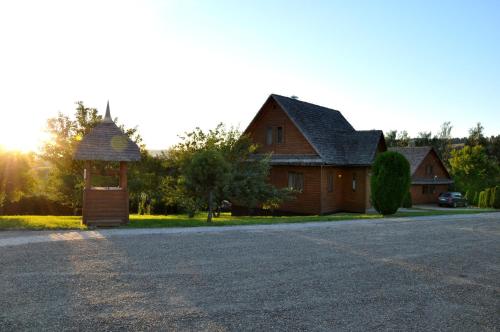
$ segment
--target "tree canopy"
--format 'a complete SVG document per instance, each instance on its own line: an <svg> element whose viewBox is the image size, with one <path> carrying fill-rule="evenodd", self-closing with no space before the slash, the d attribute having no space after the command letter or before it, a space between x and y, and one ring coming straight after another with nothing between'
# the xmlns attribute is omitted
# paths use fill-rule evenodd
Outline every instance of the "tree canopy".
<svg viewBox="0 0 500 332"><path fill-rule="evenodd" d="M289 198L289 191L285 189L278 189L269 184L267 180L270 168L267 157L258 158L253 155L257 148L248 136L242 136L240 132L233 128L227 129L220 123L216 128L205 132L198 128L182 137L182 142L168 152L170 175L165 180L167 200L171 202L177 202L191 213L203 207L208 207L208 221L211 221L213 208L219 209L224 200L250 208L254 208L261 205L273 208L283 200Z"/></svg>

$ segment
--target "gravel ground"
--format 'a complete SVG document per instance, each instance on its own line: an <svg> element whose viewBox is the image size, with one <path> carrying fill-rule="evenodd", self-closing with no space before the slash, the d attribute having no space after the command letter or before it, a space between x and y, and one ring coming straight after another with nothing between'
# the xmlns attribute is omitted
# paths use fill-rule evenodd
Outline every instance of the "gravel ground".
<svg viewBox="0 0 500 332"><path fill-rule="evenodd" d="M140 234L108 231L99 239L70 240L0 246L0 331L23 330L212 330L218 331L263 330L405 330L496 331L500 323L500 213L478 215L431 217L408 219L293 225L227 229L207 232L147 233Z"/></svg>

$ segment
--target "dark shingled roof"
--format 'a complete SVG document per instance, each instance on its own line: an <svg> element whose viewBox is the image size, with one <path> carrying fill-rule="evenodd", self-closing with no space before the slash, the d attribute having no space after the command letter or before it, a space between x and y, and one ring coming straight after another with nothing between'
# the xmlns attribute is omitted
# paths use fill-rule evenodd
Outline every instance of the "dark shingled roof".
<svg viewBox="0 0 500 332"><path fill-rule="evenodd" d="M422 147L389 147L389 151L397 152L403 155L408 161L410 165L410 171L411 175L413 175L423 160L431 151L432 147L428 146Z"/></svg>
<svg viewBox="0 0 500 332"><path fill-rule="evenodd" d="M105 117L102 122L92 129L89 134L84 137L78 145L74 157L77 160L91 160L114 161L136 161L140 160L140 152L139 148L111 119L108 103Z"/></svg>
<svg viewBox="0 0 500 332"><path fill-rule="evenodd" d="M339 111L301 101L296 99L273 94L269 97L274 99L300 131L322 159L325 164L348 166L365 166L373 163L380 139L385 142L383 139L383 132L379 130L361 131L356 131Z"/></svg>

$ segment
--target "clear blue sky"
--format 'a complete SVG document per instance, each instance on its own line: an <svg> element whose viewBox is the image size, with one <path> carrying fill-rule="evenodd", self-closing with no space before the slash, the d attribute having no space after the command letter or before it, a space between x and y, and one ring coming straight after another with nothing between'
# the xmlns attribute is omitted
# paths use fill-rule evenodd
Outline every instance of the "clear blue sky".
<svg viewBox="0 0 500 332"><path fill-rule="evenodd" d="M33 112L33 120L40 122L59 111L71 112L74 100L83 100L103 111L106 100L110 98L112 114L130 126L137 125L149 148L163 148L176 142L176 135L197 126L209 128L221 120L244 129L269 94L298 95L300 99L337 109L358 129L407 130L413 137L420 131L437 131L443 121L452 121L454 136L466 136L468 129L481 121L488 135L500 135L500 1L181 1L134 2L133 1L64 3L56 2L33 8L33 17L23 15L26 6L0 5L0 19L12 18L0 27L9 29L10 38L6 43L7 55L0 55L0 67L20 81L16 86L8 76L0 79L0 84L7 96L0 104L2 114L9 109L18 114ZM42 60L39 53L18 43L40 43ZM7 145L0 132L0 144ZM11 114L11 123L20 120ZM45 28L48 20L56 22Z"/></svg>

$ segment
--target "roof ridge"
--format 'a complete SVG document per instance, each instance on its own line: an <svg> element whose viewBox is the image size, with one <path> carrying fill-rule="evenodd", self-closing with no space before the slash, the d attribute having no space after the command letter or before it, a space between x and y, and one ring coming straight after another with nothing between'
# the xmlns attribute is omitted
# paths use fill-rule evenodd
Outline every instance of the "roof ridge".
<svg viewBox="0 0 500 332"><path fill-rule="evenodd" d="M277 94L272 93L271 96L285 98L293 101L294 102L298 102L310 105L317 107L319 107L341 113L340 111L332 108L316 104L298 99L293 98Z"/></svg>

